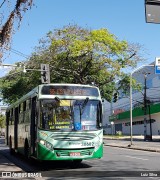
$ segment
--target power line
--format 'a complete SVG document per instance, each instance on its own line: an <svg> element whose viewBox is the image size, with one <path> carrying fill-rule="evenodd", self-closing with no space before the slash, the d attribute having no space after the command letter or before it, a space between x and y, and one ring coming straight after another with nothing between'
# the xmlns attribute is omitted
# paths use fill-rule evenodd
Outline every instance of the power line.
<svg viewBox="0 0 160 180"><path fill-rule="evenodd" d="M24 53L21 52L17 50L10 48L10 51L20 56L27 58L29 58L29 56L24 54Z"/></svg>
<svg viewBox="0 0 160 180"><path fill-rule="evenodd" d="M5 48L6 50L14 53L20 56L27 58L31 57L19 51L12 48Z"/></svg>

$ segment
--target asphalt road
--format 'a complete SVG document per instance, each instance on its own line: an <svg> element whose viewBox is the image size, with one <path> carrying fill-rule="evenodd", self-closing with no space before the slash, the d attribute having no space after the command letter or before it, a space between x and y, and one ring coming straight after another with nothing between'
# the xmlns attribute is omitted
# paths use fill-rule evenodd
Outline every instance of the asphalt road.
<svg viewBox="0 0 160 180"><path fill-rule="evenodd" d="M73 166L73 162L47 162L41 163L33 161L29 162L20 155L16 155L12 156L9 154L9 150L0 144L0 151L9 159L19 167L25 172L37 172L42 174L42 178L36 178L39 179L96 179L140 179L160 179L160 176L157 178L155 174L160 175L160 153L150 152L120 148L117 148L104 146L104 157L101 159L88 160L84 160L79 166Z"/></svg>
<svg viewBox="0 0 160 180"><path fill-rule="evenodd" d="M105 157L101 160L108 164L109 162L108 170L113 170L113 166L116 171L126 171L124 170L131 171L160 171L160 155L159 153L151 152L136 150L120 148L106 147L105 146L104 156Z"/></svg>

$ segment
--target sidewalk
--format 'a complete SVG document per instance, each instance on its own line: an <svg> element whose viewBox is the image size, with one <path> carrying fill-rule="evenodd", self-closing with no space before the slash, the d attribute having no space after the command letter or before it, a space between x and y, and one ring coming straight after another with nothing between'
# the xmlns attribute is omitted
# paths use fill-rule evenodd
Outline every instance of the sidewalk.
<svg viewBox="0 0 160 180"><path fill-rule="evenodd" d="M141 150L145 151L156 152L160 153L160 136L153 136L152 139L154 140L150 141L146 141L142 140L145 138L142 136L133 136L132 141L132 145L131 142L130 136L121 137L117 138L114 136L115 137L104 135L104 145L107 146L117 147L124 148L132 149L137 150Z"/></svg>
<svg viewBox="0 0 160 180"><path fill-rule="evenodd" d="M22 169L18 167L7 159L3 154L2 155L0 151L0 172L7 172L5 171L10 172L22 172L23 170Z"/></svg>
<svg viewBox="0 0 160 180"><path fill-rule="evenodd" d="M4 143L4 137L0 137L0 180L1 178L1 173L3 172L7 172L5 171L10 172L22 172L22 169L18 167L13 163L5 157L4 153L1 151L6 148L5 144Z"/></svg>

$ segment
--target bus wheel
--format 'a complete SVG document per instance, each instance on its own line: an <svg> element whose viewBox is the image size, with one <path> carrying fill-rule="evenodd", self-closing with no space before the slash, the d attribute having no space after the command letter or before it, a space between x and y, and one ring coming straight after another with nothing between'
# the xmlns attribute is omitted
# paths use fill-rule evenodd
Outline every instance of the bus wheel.
<svg viewBox="0 0 160 180"><path fill-rule="evenodd" d="M29 159L29 147L28 142L29 141L25 140L24 149L24 154L27 159Z"/></svg>
<svg viewBox="0 0 160 180"><path fill-rule="evenodd" d="M10 153L12 156L14 152L12 148L12 139L10 135L9 147Z"/></svg>

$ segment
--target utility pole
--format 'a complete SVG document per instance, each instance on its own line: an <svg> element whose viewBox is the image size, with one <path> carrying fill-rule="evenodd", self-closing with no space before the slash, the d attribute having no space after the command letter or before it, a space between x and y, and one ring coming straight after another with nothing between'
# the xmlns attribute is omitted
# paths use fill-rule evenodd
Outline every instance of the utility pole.
<svg viewBox="0 0 160 180"><path fill-rule="evenodd" d="M26 69L24 65L24 67L23 72L26 73L28 71L40 71L41 73L41 82L44 83L49 84L50 82L50 71L49 64L41 64L41 69Z"/></svg>
<svg viewBox="0 0 160 180"><path fill-rule="evenodd" d="M149 102L149 106L148 104L149 109L149 113L150 125L150 139L152 142L152 122L150 109L150 100Z"/></svg>
<svg viewBox="0 0 160 180"><path fill-rule="evenodd" d="M133 132L132 125L132 119L133 121L132 112L133 109L132 104L132 75L137 71L143 68L144 67L153 67L156 65L151 64L149 65L143 65L133 70L130 74L130 145L131 147L133 140L133 136L132 138L133 133L132 130Z"/></svg>
<svg viewBox="0 0 160 180"><path fill-rule="evenodd" d="M147 139L147 104L146 89L147 89L146 85L147 75L151 73L148 73L150 72L144 74L144 141L148 140Z"/></svg>
<svg viewBox="0 0 160 180"><path fill-rule="evenodd" d="M147 119L146 115L147 113L147 109L146 96L146 81L147 75L145 72L144 79L144 141L146 141L147 133Z"/></svg>

